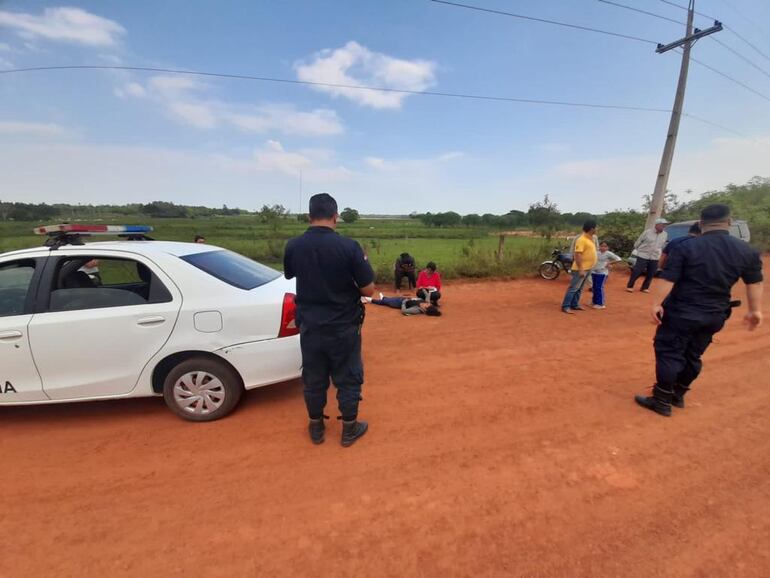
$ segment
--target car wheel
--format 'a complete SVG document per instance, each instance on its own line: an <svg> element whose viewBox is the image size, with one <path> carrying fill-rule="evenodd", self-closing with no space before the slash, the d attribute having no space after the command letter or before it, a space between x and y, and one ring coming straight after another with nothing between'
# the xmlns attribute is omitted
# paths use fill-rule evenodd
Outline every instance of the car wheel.
<svg viewBox="0 0 770 578"><path fill-rule="evenodd" d="M228 364L213 359L198 357L181 362L171 370L165 379L163 393L165 402L170 409L179 416L190 421L212 421L228 415L237 406L243 392L243 386L239 376Z"/></svg>

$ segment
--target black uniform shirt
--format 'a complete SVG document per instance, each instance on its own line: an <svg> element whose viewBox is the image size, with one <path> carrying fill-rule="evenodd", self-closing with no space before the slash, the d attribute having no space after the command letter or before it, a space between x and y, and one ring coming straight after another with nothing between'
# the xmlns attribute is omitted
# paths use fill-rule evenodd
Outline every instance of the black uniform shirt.
<svg viewBox="0 0 770 578"><path fill-rule="evenodd" d="M374 282L374 273L359 244L338 234L332 228L312 226L302 236L289 240L284 255L284 272L287 279L297 278L297 323L304 328L333 328L360 323L362 316L359 288Z"/></svg>
<svg viewBox="0 0 770 578"><path fill-rule="evenodd" d="M727 314L730 307L731 288L741 278L747 285L763 281L762 264L759 252L743 241L731 236L728 231L717 230L705 233L700 236L678 244L670 252L660 277L674 283L673 289L663 304L667 313L672 312L683 318L698 320L716 314Z"/></svg>

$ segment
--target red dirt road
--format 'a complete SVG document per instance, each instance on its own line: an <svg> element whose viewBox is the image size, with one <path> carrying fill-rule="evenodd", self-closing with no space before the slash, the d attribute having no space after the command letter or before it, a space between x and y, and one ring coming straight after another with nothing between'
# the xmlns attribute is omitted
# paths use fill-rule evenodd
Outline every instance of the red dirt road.
<svg viewBox="0 0 770 578"><path fill-rule="evenodd" d="M366 383L361 416L371 421L370 433L347 450L338 445L339 423L331 419L326 443L316 448L307 440L300 384L283 384L250 392L235 415L213 424L190 424L177 419L156 399L41 407L0 408L2 576L356 576L768 576L770 572L770 380L767 370L770 324L750 335L742 326L740 309L706 355L704 373L683 409L667 420L635 406L632 396L652 384L652 326L647 319L647 295L624 293L620 274L609 283L609 308L568 317L558 311L566 281L533 280L449 285L443 318L404 318L395 310L370 307L365 332Z"/></svg>

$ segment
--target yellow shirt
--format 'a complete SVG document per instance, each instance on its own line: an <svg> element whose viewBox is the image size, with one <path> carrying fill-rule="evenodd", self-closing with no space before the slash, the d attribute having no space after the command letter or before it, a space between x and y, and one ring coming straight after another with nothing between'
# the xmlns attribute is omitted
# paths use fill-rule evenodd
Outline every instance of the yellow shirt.
<svg viewBox="0 0 770 578"><path fill-rule="evenodd" d="M574 251L575 254L580 253L582 256L582 270L587 271L591 270L597 264L597 256L596 245L593 237L584 233L576 240ZM572 271L577 271L578 269L576 260L573 260Z"/></svg>

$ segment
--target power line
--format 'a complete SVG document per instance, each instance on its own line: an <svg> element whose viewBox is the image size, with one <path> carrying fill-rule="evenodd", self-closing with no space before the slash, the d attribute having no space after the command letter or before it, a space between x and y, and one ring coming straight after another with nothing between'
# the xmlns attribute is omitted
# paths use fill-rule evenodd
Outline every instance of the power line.
<svg viewBox="0 0 770 578"><path fill-rule="evenodd" d="M683 112L681 116L687 117L713 127L718 128L724 131L729 132L743 138L751 138L746 135L740 132L728 127L689 113Z"/></svg>
<svg viewBox="0 0 770 578"><path fill-rule="evenodd" d="M770 61L770 57L751 42L732 28L727 26L724 27L736 36L755 51L769 61Z"/></svg>
<svg viewBox="0 0 770 578"><path fill-rule="evenodd" d="M744 83L726 74L703 62L691 57L691 60L701 66L706 68L738 85L760 97L770 102L770 97L756 90Z"/></svg>
<svg viewBox="0 0 770 578"><path fill-rule="evenodd" d="M430 0L431 2L483 12L511 17L574 29L602 34L636 41L656 45L659 43L652 40L610 31L579 25L541 18L534 17L508 12L448 1L449 0Z"/></svg>
<svg viewBox="0 0 770 578"><path fill-rule="evenodd" d="M548 105L597 109L604 109L643 112L670 113L670 109L647 107L578 102L554 100L532 99L463 93L456 93L432 91L419 91L381 87L318 82L249 75L150 67L106 65L73 65L69 66L47 66L0 70L0 74L22 73L43 71L92 70L115 70L174 74L279 83L386 92L403 94L466 99ZM734 130L697 116L683 113L686 116L703 123L741 136L745 136Z"/></svg>
<svg viewBox="0 0 770 578"><path fill-rule="evenodd" d="M630 6L618 3L608 0L598 0L599 2L626 9L632 11L650 16L680 25L684 25L684 22L679 21L659 14L640 9Z"/></svg>
<svg viewBox="0 0 770 578"><path fill-rule="evenodd" d="M770 33L761 27L757 24L756 20L750 18L746 16L740 11L731 3L725 0L721 0L723 4L729 7L733 12L745 21L750 23L766 37L770 36Z"/></svg>
<svg viewBox="0 0 770 578"><path fill-rule="evenodd" d="M686 11L689 9L687 6L684 6L669 0L660 0L662 3L679 8ZM695 14L711 20L718 20L718 19L700 12L696 11L695 10Z"/></svg>
<svg viewBox="0 0 770 578"><path fill-rule="evenodd" d="M711 37L713 41L717 42L721 46L732 53L737 56L762 73L770 79L770 73L739 52L715 37Z"/></svg>
<svg viewBox="0 0 770 578"><path fill-rule="evenodd" d="M174 74L279 83L334 88L372 91L414 95L418 95L467 99L551 105L558 106L621 110L651 112L670 112L670 109L624 105L619 105L556 100L549 100L449 92L429 91L421 91L395 88L310 81L271 77L177 69L136 66L101 65L67 65L65 66L46 66L0 70L0 74L21 73L60 70L115 70Z"/></svg>

